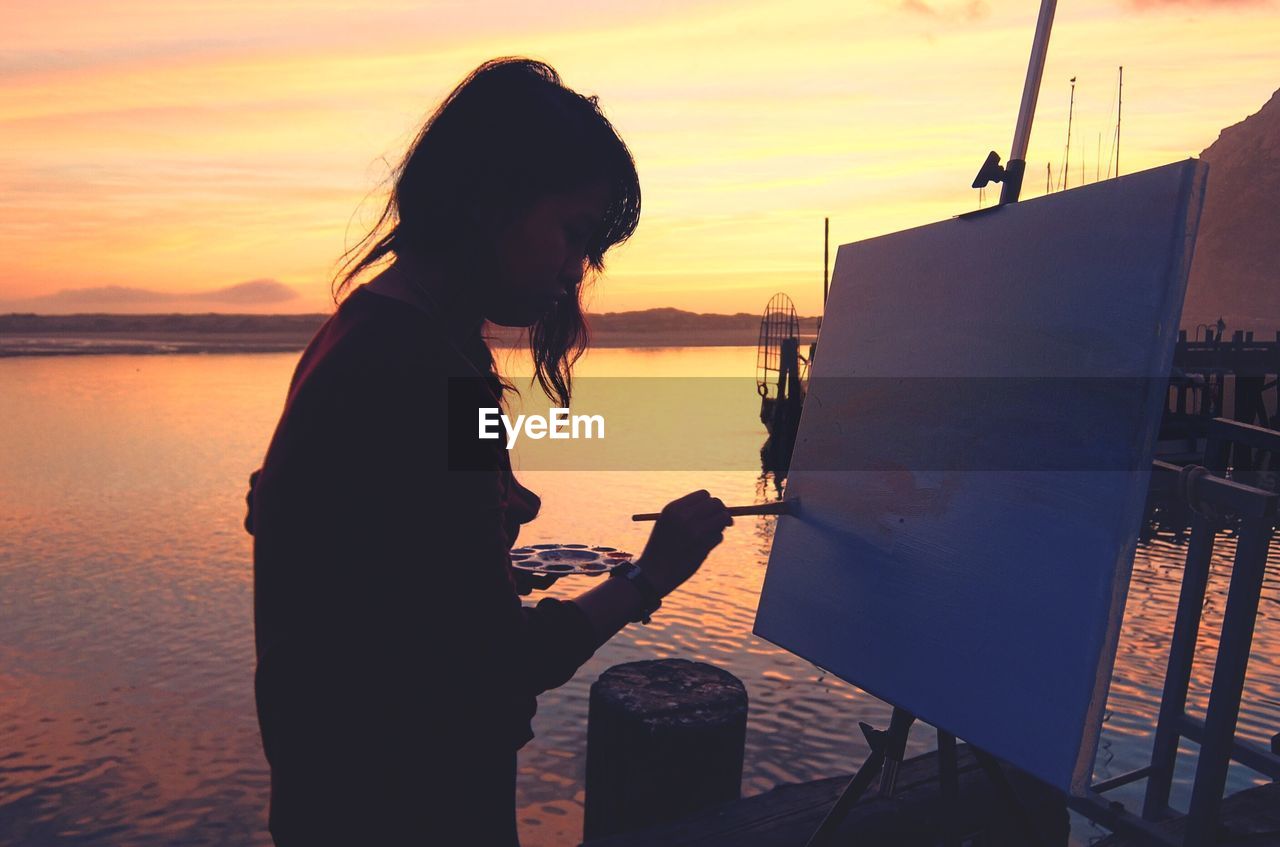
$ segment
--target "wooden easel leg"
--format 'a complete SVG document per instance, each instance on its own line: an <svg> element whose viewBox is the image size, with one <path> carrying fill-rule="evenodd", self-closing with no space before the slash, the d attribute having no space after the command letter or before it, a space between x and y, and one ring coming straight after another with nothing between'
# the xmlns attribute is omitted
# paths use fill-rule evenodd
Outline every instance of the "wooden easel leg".
<svg viewBox="0 0 1280 847"><path fill-rule="evenodd" d="M878 792L881 797L888 798L894 795L898 773L905 756L905 750L910 728L916 719L912 714L896 707L893 711L886 741L885 756Z"/></svg>
<svg viewBox="0 0 1280 847"><path fill-rule="evenodd" d="M875 730L864 722L860 726L871 748L871 753L839 797L805 847L829 847L835 834L850 812L878 775L883 773L880 788L881 796L892 796L896 765L901 763L910 729L915 720L914 714L895 707L888 731ZM939 810L942 847L959 847L959 780L956 738L950 734L938 729L938 760L941 806ZM971 747L972 752L1016 824L1022 844L1032 847L1047 847L1047 843L996 759L984 751Z"/></svg>
<svg viewBox="0 0 1280 847"><path fill-rule="evenodd" d="M906 736L915 717L895 707L889 731L877 731L864 722L859 724L871 748L871 753L850 782L807 843L805 847L823 847L831 843L832 838L849 813L869 787L884 765L887 753L891 750L905 750Z"/></svg>

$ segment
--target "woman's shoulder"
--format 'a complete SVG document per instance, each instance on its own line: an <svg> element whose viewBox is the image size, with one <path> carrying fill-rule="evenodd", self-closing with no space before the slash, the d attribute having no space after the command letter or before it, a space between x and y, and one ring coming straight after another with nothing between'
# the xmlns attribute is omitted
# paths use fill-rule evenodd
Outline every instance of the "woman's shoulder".
<svg viewBox="0 0 1280 847"><path fill-rule="evenodd" d="M432 322L360 288L352 292L314 335L297 363L265 464L313 462L318 451L334 462L333 445L346 444L346 454L403 449L413 434L422 439L443 439L447 431L451 372L456 369L447 346L434 336Z"/></svg>
<svg viewBox="0 0 1280 847"><path fill-rule="evenodd" d="M469 375L469 365L451 345L431 318L405 303L368 291L362 286L351 293L317 332L302 355L294 379L294 389L308 382L332 380L381 383L408 380L427 380Z"/></svg>
<svg viewBox="0 0 1280 847"><path fill-rule="evenodd" d="M451 349L438 324L424 313L408 304L374 292L364 285L353 291L342 303L332 318L335 344L353 352L370 355L419 354L411 359L425 368L436 366L447 368L454 364L449 361Z"/></svg>

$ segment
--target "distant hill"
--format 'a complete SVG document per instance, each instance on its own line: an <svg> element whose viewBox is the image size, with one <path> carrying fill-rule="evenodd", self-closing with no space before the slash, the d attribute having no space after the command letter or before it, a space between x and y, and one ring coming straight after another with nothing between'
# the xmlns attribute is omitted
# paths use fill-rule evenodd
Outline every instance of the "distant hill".
<svg viewBox="0 0 1280 847"><path fill-rule="evenodd" d="M1207 191L1181 323L1191 336L1198 324L1212 324L1222 317L1230 333L1236 329L1254 331L1271 338L1280 327L1280 90L1257 113L1222 131L1218 139L1200 155L1210 164Z"/></svg>
<svg viewBox="0 0 1280 847"><path fill-rule="evenodd" d="M328 316L323 314L265 315L210 313L181 313L136 315L105 313L54 315L41 315L29 313L0 314L0 333L28 334L115 333L175 333L190 334L255 333L306 334L308 339Z"/></svg>
<svg viewBox="0 0 1280 847"><path fill-rule="evenodd" d="M592 344L598 346L730 346L753 345L758 343L761 315L741 312L733 314L695 313L673 308L655 308L646 310L589 314L587 318ZM496 341L509 346L519 343L521 330L493 326L490 334ZM807 340L817 336L817 317L800 318L802 337Z"/></svg>
<svg viewBox="0 0 1280 847"><path fill-rule="evenodd" d="M45 315L15 313L0 315L0 355L38 355L84 353L257 352L301 350L329 315L322 314L287 315L203 314L151 314L143 315L95 314ZM696 313L670 308L588 315L592 345L603 347L710 346L740 346L757 344L761 316L741 312L731 315ZM490 337L497 346L523 345L523 330L491 326ZM801 336L807 341L816 336L817 318L801 318Z"/></svg>

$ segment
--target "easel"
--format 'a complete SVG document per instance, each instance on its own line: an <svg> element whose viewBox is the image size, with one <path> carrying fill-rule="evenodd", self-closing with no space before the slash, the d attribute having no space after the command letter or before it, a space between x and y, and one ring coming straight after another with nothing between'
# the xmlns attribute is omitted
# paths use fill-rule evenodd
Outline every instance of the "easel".
<svg viewBox="0 0 1280 847"><path fill-rule="evenodd" d="M1009 160L1003 168L998 153L990 152L972 185L975 189L992 182L1003 183L999 206L1017 202L1025 170L1025 161L1057 0L1042 0ZM865 723L860 725L871 749L871 754L853 778L809 841L807 847L821 847L828 844L836 831L877 775L881 775L880 796L892 796L910 728L916 716L895 706L888 731L875 730ZM954 815L958 798L958 774L955 737L938 729L938 750L941 797L949 820L942 840L947 847L958 847L960 838L954 830ZM993 785L1009 807L1028 847L1041 844L1043 840L994 757L974 748L975 756Z"/></svg>
<svg viewBox="0 0 1280 847"><path fill-rule="evenodd" d="M888 730L876 730L865 723L859 724L871 749L870 755L842 793L808 842L806 847L824 847L830 845L840 826L876 777L880 776L879 791L880 797L890 797L894 793L898 770L902 763L910 728L917 718L908 711L894 707ZM940 728L937 732L940 788L944 825L941 842L946 847L960 847L960 834L956 830L959 794L959 774L955 737ZM1010 812L1027 847L1037 847L1046 843L995 758L976 748L971 748L979 764Z"/></svg>
<svg viewBox="0 0 1280 847"><path fill-rule="evenodd" d="M1171 489L1195 514L1150 765L1089 787L1082 796L1067 797L1070 808L1140 844L1162 847L1207 847L1215 842L1228 767L1233 760L1274 779L1280 779L1280 755L1236 740L1235 731L1270 541L1277 524L1280 495L1223 479L1232 447L1247 456L1249 450L1266 450L1280 457L1280 432L1217 418L1210 426L1204 465L1181 468L1158 461L1153 464L1152 489ZM1203 721L1186 714L1186 701L1214 540L1228 514L1238 523L1237 547L1208 707ZM1009 161L1003 168L998 153L990 153L973 182L974 189L995 182L1003 183L999 206L971 214L981 214L1018 201L1025 168L1025 158L1057 0L1042 0ZM914 715L895 707L888 730L880 731L861 725L872 752L809 841L807 847L825 847L878 774L881 796L891 796ZM1157 829L1155 823L1170 816L1169 800L1178 745L1182 737L1201 744L1184 838L1178 840ZM938 730L940 794L947 818L941 841L948 847L959 847L954 825L958 790L955 737ZM1043 844L1043 839L993 757L975 749L980 765L1011 808L1026 845ZM1142 818L1103 798L1105 792L1144 778L1148 780Z"/></svg>
<svg viewBox="0 0 1280 847"><path fill-rule="evenodd" d="M1210 424L1203 466L1179 467L1158 461L1153 463L1152 490L1183 499L1194 515L1150 765L1091 786L1084 795L1067 797L1068 807L1139 844L1157 847L1210 847L1218 837L1220 811L1228 767L1233 760L1273 779L1280 779L1280 755L1234 738L1271 537L1280 518L1280 495L1223 479L1233 449L1265 450L1280 457L1280 432L1220 418ZM1228 516L1238 522L1237 545L1208 706L1203 720L1190 716L1185 708L1214 543ZM880 731L861 725L872 752L809 841L807 847L829 846L836 831L879 773L881 796L890 796L914 716L895 707L888 730ZM1173 816L1169 803L1178 744L1183 737L1200 745L1185 833L1180 840L1160 831L1155 823ZM938 755L941 796L946 824L940 840L945 847L959 847L959 834L953 830L959 790L954 736L938 730ZM1043 844L1043 839L994 758L975 749L975 756L1012 813L1027 845ZM1104 792L1144 779L1149 780L1141 818L1103 797Z"/></svg>

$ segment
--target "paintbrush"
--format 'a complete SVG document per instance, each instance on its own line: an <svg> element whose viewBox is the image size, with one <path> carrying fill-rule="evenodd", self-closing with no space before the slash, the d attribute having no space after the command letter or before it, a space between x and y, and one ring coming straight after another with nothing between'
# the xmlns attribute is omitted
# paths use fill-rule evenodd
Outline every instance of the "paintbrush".
<svg viewBox="0 0 1280 847"><path fill-rule="evenodd" d="M763 515L790 515L795 513L799 506L799 498L794 498L793 500L772 502L762 504L743 506L734 506L726 508L727 513L732 516ZM633 521L657 520L661 513L644 513L631 515Z"/></svg>

